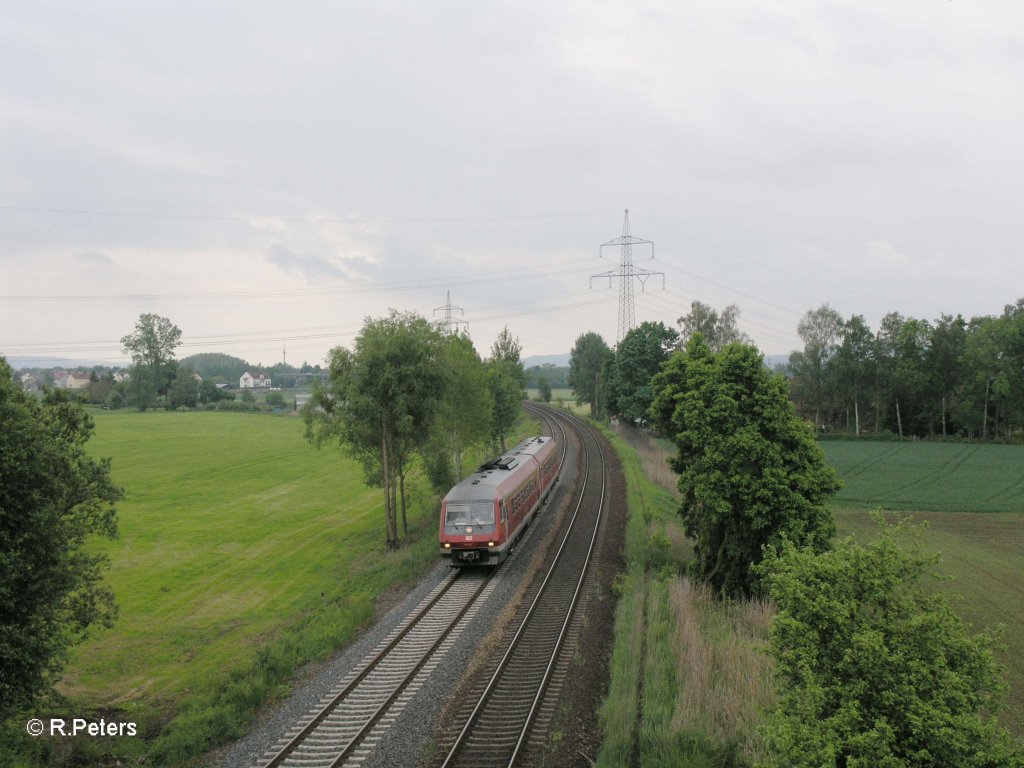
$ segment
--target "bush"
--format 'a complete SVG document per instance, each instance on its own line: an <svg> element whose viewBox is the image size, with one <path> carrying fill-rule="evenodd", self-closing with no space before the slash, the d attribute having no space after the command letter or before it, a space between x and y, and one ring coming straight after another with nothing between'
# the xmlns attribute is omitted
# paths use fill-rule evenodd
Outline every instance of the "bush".
<svg viewBox="0 0 1024 768"><path fill-rule="evenodd" d="M779 612L772 629L771 643L780 689L779 705L764 728L772 766L795 768L818 766L968 767L1024 765L1024 758L997 724L995 714L1004 688L991 650L992 634L972 635L941 596L916 589L913 584L931 568L937 558L923 556L917 547L908 554L897 547L896 534L904 525L888 525L879 512L880 540L865 546L847 538L832 551L819 554L787 543L758 566Z"/></svg>

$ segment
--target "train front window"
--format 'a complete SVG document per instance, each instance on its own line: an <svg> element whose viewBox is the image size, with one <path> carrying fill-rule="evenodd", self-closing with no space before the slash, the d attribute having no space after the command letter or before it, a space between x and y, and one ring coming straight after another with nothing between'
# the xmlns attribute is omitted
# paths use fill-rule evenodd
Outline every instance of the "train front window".
<svg viewBox="0 0 1024 768"><path fill-rule="evenodd" d="M493 502L463 503L454 503L448 502L446 509L446 525L457 526L474 526L493 525L495 521Z"/></svg>

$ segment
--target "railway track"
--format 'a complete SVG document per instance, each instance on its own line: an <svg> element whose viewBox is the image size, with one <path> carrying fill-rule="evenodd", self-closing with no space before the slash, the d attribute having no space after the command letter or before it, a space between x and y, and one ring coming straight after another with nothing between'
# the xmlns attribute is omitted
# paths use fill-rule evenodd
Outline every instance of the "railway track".
<svg viewBox="0 0 1024 768"><path fill-rule="evenodd" d="M386 726L388 717L393 720L416 690L419 676L428 674L446 646L454 641L485 599L492 573L485 571L453 571L430 592L409 617L392 632L362 666L323 698L317 708L291 729L257 765L267 768L324 768L356 764L370 752Z"/></svg>
<svg viewBox="0 0 1024 768"><path fill-rule="evenodd" d="M604 510L608 484L605 458L601 445L587 427L561 413L557 418L567 422L579 433L584 453L584 477L569 529L546 575L534 595L512 640L453 742L446 746L447 754L441 768L461 768L465 766L496 768L512 766L522 759L532 740L540 742L552 708L549 704L543 723L538 723L538 714L544 710L543 703L555 699L566 664L561 656L574 619L575 610L588 582L589 568Z"/></svg>

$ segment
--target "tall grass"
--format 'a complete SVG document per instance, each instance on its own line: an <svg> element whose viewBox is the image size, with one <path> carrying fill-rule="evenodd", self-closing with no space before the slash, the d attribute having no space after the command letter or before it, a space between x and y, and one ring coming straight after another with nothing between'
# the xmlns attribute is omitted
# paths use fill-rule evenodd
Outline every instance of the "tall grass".
<svg viewBox="0 0 1024 768"><path fill-rule="evenodd" d="M666 477L665 450L641 433L626 429L609 437L618 452L626 479L629 510L625 548L628 571L618 580L618 601L609 693L601 709L604 739L597 765L684 768L752 765L763 752L756 728L763 709L772 703L771 664L764 650L772 617L771 607L762 601L720 601L699 585L680 575L684 561L692 556L692 547L683 535L674 491L674 478Z"/></svg>
<svg viewBox="0 0 1024 768"><path fill-rule="evenodd" d="M766 652L766 642L775 610L766 600L718 601L706 586L684 577L673 581L669 587L670 612L675 619L675 659L678 683L675 709L670 728L675 733L691 732L703 735L720 744L737 746L740 757L752 763L763 757L760 738L756 730L761 712L773 706L775 699L771 676L772 666L770 657Z"/></svg>

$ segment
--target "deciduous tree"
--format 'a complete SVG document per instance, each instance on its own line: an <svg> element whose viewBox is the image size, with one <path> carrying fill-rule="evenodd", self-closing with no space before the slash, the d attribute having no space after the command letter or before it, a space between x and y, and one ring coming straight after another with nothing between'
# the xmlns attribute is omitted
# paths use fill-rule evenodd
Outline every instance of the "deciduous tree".
<svg viewBox="0 0 1024 768"><path fill-rule="evenodd" d="M798 332L804 343L804 349L800 352L794 352L790 358L790 366L793 374L800 386L806 394L806 400L813 410L815 427L818 428L822 422L822 411L828 408L829 378L829 362L836 353L844 324L841 315L826 304L817 309L808 311L798 324Z"/></svg>
<svg viewBox="0 0 1024 768"><path fill-rule="evenodd" d="M677 322L680 327L679 342L684 346L695 334L700 333L709 347L714 351L718 351L728 344L735 342L750 344L752 339L736 327L740 312L736 305L729 305L720 314L710 306L698 301L692 301L690 313L678 318Z"/></svg>
<svg viewBox="0 0 1024 768"><path fill-rule="evenodd" d="M123 351L131 356L132 364L130 370L129 389L139 410L144 410L155 405L158 396L166 395L176 373L174 351L181 343L181 330L168 319L154 314L142 314L137 321L134 332L123 337L121 341Z"/></svg>
<svg viewBox="0 0 1024 768"><path fill-rule="evenodd" d="M787 538L820 551L827 549L835 527L825 501L840 487L834 471L825 464L823 454L807 424L794 413L784 378L767 370L756 347L732 343L716 355L697 333L684 350L675 354L653 380L652 419L677 446L677 455L669 463L679 476L678 485L682 498L679 510L687 535L694 540L698 574L719 591L731 595L749 595L760 590L752 565L761 561L763 548Z"/></svg>
<svg viewBox="0 0 1024 768"><path fill-rule="evenodd" d="M652 380L675 348L678 338L677 332L660 322L646 321L628 332L616 348L612 370L608 383L609 403L614 403L613 411L629 422L635 423L648 419L648 411L653 400Z"/></svg>
<svg viewBox="0 0 1024 768"><path fill-rule="evenodd" d="M304 412L307 438L318 446L337 441L348 453L362 462L367 483L383 487L386 528L386 547L393 549L400 545L398 513L401 509L401 536L407 537L405 481L414 451L429 439L445 389L447 375L443 366L442 336L424 318L411 313L403 314L392 310L387 317L367 320L355 342L354 349L336 348L330 351L329 379L325 386L317 386Z"/></svg>
<svg viewBox="0 0 1024 768"><path fill-rule="evenodd" d="M570 355L570 371L569 382L574 391L577 404L589 403L592 417L596 419L600 411L604 392L604 377L606 365L613 361L613 353L600 335L594 332L588 332L578 337Z"/></svg>
<svg viewBox="0 0 1024 768"><path fill-rule="evenodd" d="M108 559L85 545L90 537L116 538L118 530L114 504L123 494L111 481L109 460L94 460L84 448L94 429L91 418L61 390L48 391L40 402L13 385L11 368L0 357L0 719L31 702L46 689L61 669L68 647L83 637L92 625L110 626L117 612L112 591L101 579Z"/></svg>

